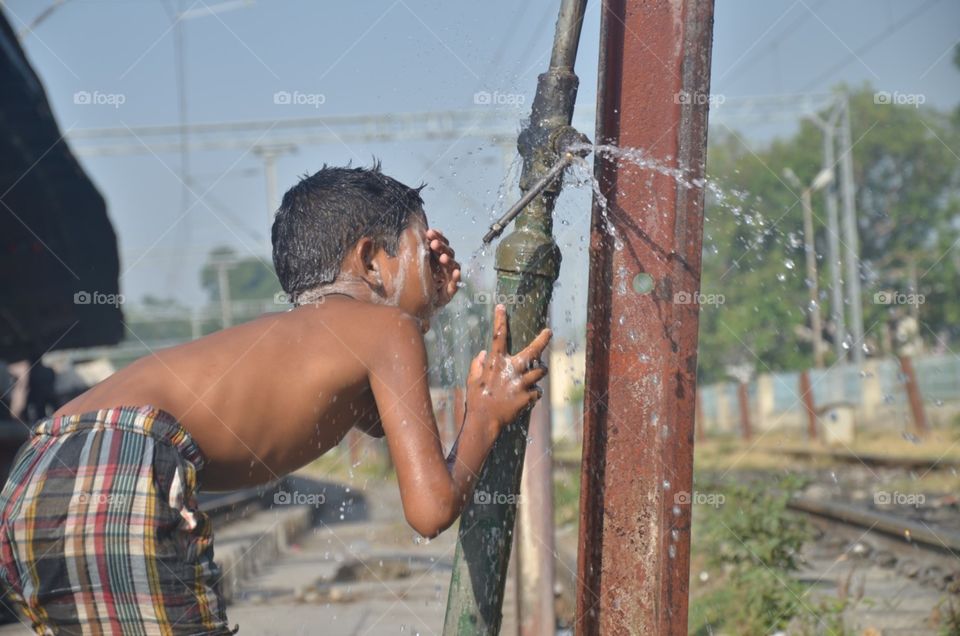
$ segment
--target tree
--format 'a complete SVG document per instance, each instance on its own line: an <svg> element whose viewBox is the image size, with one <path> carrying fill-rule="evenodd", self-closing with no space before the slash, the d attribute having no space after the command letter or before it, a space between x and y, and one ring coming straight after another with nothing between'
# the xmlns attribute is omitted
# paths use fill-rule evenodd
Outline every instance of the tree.
<svg viewBox="0 0 960 636"><path fill-rule="evenodd" d="M271 263L253 256L245 257L238 256L231 247L219 247L212 250L208 257L208 262L201 271L201 285L207 293L211 302L219 302L220 296L218 277L218 262L226 263L230 299L234 301L241 300L264 300L273 299L275 295L282 290Z"/></svg>
<svg viewBox="0 0 960 636"><path fill-rule="evenodd" d="M745 148L739 135L711 132L707 172L718 186L706 201L702 292L723 295L723 306L701 306L700 375L705 382L720 379L730 363L750 363L760 371L807 368L813 364L810 342L801 335L808 326L808 295L803 266L802 211L795 194L781 179L784 168L790 167L803 183L810 183L821 168L821 132L814 124L805 121L794 136L776 140L760 150ZM863 276L865 329L878 341L878 332L892 311L888 305L873 303L874 293L885 289L911 292L909 272L916 271L917 292L927 300L919 309L925 340L958 335L957 260L960 164L951 147L956 145L960 117L909 104L877 103L874 90L866 85L849 92L858 220ZM819 269L822 315L829 316L826 216L821 196L814 196L816 251L821 256Z"/></svg>

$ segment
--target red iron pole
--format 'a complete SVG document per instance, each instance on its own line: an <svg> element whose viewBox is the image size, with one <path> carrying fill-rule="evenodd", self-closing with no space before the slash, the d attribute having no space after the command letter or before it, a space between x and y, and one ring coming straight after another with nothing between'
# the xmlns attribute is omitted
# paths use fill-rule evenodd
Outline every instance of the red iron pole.
<svg viewBox="0 0 960 636"><path fill-rule="evenodd" d="M899 355L898 358L904 380L904 385L907 395L916 433L921 436L925 435L927 431L927 424L924 406L922 396L920 392L911 358L905 355Z"/></svg>
<svg viewBox="0 0 960 636"><path fill-rule="evenodd" d="M678 504L677 494L692 491L692 479L699 306L687 300L698 297L701 266L703 189L712 33L713 0L605 0L602 5L597 142L644 149L648 155L686 175L681 184L676 178L601 155L595 157L596 173L609 208L606 214L595 200L592 223L587 336L587 366L576 624L577 635L616 634L683 635L687 634L690 506Z"/></svg>
<svg viewBox="0 0 960 636"><path fill-rule="evenodd" d="M818 420L815 406L813 393L808 370L804 370L800 373L799 380L799 389L804 407L807 414L808 424L808 437L811 442L817 440L818 434Z"/></svg>
<svg viewBox="0 0 960 636"><path fill-rule="evenodd" d="M744 441L749 441L752 437L752 430L750 418L750 411L748 385L746 382L739 382L737 390L738 402L739 406L742 437Z"/></svg>

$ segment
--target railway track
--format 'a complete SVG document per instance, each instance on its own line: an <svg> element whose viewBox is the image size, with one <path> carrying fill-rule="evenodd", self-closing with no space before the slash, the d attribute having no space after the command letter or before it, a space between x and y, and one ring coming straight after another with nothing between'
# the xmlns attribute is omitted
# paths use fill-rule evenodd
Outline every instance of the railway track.
<svg viewBox="0 0 960 636"><path fill-rule="evenodd" d="M918 549L935 554L949 556L957 561L956 565L960 569L960 532L940 527L936 528L925 522L845 503L830 501L823 501L805 497L796 497L788 503L789 508L834 525L843 525L896 540L904 547L914 552Z"/></svg>
<svg viewBox="0 0 960 636"><path fill-rule="evenodd" d="M944 630L957 623L960 606L960 535L957 531L959 514L950 521L942 519L935 524L923 519L923 509L907 506L898 514L871 509L866 505L796 496L788 505L790 509L807 516L817 531L815 539L804 547L801 570L796 573L796 578L809 586L811 607L817 598L824 602L843 603L843 623L852 633L892 635L934 636L954 632Z"/></svg>
<svg viewBox="0 0 960 636"><path fill-rule="evenodd" d="M911 470L926 470L960 468L960 460L949 458L907 456L897 456L869 453L853 453L824 449L798 448L775 448L768 451L775 454L791 456L800 459L818 460L823 459L840 463L859 464L871 467L892 468Z"/></svg>
<svg viewBox="0 0 960 636"><path fill-rule="evenodd" d="M853 453L824 449L792 448L778 448L764 449L759 449L774 454L783 455L806 460L826 460L843 464L865 465L869 467L888 468L910 470L927 470L960 469L960 460L952 458L920 457L914 456L898 456L870 453ZM579 470L581 460L577 457L565 456L554 456L553 461L555 468L566 470Z"/></svg>

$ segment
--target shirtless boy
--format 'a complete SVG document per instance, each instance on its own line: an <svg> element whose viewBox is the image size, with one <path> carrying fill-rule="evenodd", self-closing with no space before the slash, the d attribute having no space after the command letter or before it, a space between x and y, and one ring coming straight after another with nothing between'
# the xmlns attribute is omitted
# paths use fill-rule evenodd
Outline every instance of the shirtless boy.
<svg viewBox="0 0 960 636"><path fill-rule="evenodd" d="M547 329L517 355L508 354L505 308L496 306L492 346L472 361L467 382L466 415L450 457L444 458L430 399L423 334L429 327L429 317L455 295L461 271L445 236L427 226L419 191L382 174L377 164L372 168L325 168L289 189L272 225L273 259L282 287L294 299L294 310L273 314L140 359L73 400L34 427L32 439L20 450L0 499L0 585L38 633L231 634L218 588L210 522L196 504L197 489L223 490L270 482L304 465L336 445L352 427L386 438L395 467L406 520L420 534L433 537L457 520L499 430L542 395L536 384L547 372L538 360L551 335Z"/></svg>

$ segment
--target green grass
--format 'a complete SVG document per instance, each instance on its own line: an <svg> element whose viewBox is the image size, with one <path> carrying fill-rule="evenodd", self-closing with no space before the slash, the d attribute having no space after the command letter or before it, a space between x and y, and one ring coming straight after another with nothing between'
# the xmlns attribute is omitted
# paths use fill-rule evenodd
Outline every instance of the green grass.
<svg viewBox="0 0 960 636"><path fill-rule="evenodd" d="M554 479L554 514L555 526L559 528L569 524L577 524L579 519L580 473L575 470L555 470Z"/></svg>

